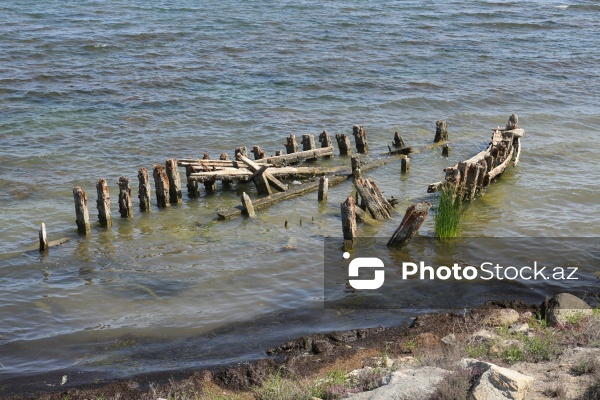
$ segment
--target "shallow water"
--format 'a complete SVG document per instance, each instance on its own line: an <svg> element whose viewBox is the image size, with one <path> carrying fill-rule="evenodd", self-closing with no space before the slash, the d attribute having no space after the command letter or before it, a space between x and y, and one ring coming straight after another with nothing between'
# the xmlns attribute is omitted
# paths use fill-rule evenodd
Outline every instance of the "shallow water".
<svg viewBox="0 0 600 400"><path fill-rule="evenodd" d="M318 206L315 192L259 212L259 219L216 222L216 208L238 205L240 192L256 193L252 185L241 185L193 200L184 196L184 204L143 214L136 209L133 221L118 220L116 180L123 175L135 179L138 168L173 158L232 152L235 146L260 144L270 155L282 147L288 133L350 132L354 123L365 125L373 158L384 151L398 129L409 146L430 144L438 118L448 120L452 150L450 160L431 150L412 157L410 175L401 177L397 162L368 173L386 193L401 199L393 222L360 228L360 235L386 237L394 231L407 204L427 198L426 185L441 178L442 169L485 148L493 126L502 126L513 111L526 131L520 165L507 173L470 207L464 236L531 237L600 236L598 113L600 81L599 5L592 1L450 2L338 2L332 5L315 2L179 2L174 6L151 0L140 5L129 1L105 2L8 2L0 4L0 101L0 338L0 387L5 393L59 386L63 374L69 375L68 385L148 373L226 364L262 357L267 346L310 332L406 322L412 311L371 312L323 310L323 237L340 235L339 204L352 190L350 181L330 189L328 205ZM75 233L72 188L79 184L88 192L91 219L95 222L95 182L105 177L112 193L114 225L109 231L94 225L88 237ZM36 241L40 222L47 224L50 239L69 237L71 241L44 254L23 251ZM419 233L431 237L433 225L429 218ZM338 156L320 165L348 163Z"/></svg>

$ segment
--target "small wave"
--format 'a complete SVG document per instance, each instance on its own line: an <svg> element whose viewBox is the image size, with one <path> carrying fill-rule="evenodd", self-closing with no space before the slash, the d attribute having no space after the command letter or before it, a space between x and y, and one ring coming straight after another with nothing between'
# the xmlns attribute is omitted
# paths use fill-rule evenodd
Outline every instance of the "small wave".
<svg viewBox="0 0 600 400"><path fill-rule="evenodd" d="M569 8L569 5L556 5L558 6L553 6L553 8L560 9L565 9Z"/></svg>

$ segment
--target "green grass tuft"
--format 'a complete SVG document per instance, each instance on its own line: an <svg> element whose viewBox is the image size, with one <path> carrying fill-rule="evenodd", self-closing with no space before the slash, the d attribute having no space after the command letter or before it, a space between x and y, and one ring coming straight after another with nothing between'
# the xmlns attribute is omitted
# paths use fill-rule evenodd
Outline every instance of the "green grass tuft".
<svg viewBox="0 0 600 400"><path fill-rule="evenodd" d="M461 195L454 195L453 191L447 186L443 186L439 194L437 207L434 212L435 236L442 241L461 236L462 224L464 215L467 209L467 204L461 200Z"/></svg>

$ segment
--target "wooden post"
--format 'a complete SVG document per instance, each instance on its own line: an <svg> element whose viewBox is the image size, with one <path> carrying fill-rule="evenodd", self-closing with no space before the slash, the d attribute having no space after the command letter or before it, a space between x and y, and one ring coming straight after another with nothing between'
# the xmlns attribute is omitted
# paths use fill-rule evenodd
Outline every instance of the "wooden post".
<svg viewBox="0 0 600 400"><path fill-rule="evenodd" d="M360 167L360 156L359 154L355 154L351 156L351 167L352 173L354 178L357 179L362 177L362 173Z"/></svg>
<svg viewBox="0 0 600 400"><path fill-rule="evenodd" d="M98 217L100 225L104 227L108 227L112 226L112 222L110 208L110 199L108 186L106 180L102 178L98 181L96 185L98 198L97 201Z"/></svg>
<svg viewBox="0 0 600 400"><path fill-rule="evenodd" d="M398 132L395 132L393 142L393 146L399 148L406 147L404 142L401 136L400 137L400 132L396 131Z"/></svg>
<svg viewBox="0 0 600 400"><path fill-rule="evenodd" d="M303 136L302 134L302 139L303 151L308 151L316 149L315 141L314 139L314 135L312 134L304 134ZM314 158L309 158L305 160L308 161L315 161L318 159Z"/></svg>
<svg viewBox="0 0 600 400"><path fill-rule="evenodd" d="M88 210L88 202L87 197L85 191L81 187L77 186L73 190L74 199L76 215L76 223L78 228L78 232L83 234L87 234L90 230L90 226Z"/></svg>
<svg viewBox="0 0 600 400"><path fill-rule="evenodd" d="M324 130L319 136L319 140L321 144L321 147L324 148L331 147L332 145L332 141L330 136L327 130ZM331 156L330 155L323 157L326 158L331 158Z"/></svg>
<svg viewBox="0 0 600 400"><path fill-rule="evenodd" d="M166 208L169 204L168 200L169 196L169 180L166 174L163 166L159 164L153 164L153 175L155 183L155 187L157 202L157 206L160 208Z"/></svg>
<svg viewBox="0 0 600 400"><path fill-rule="evenodd" d="M148 173L146 167L141 167L138 172L139 188L138 197L140 201L140 207L141 211L150 211L150 196L151 188Z"/></svg>
<svg viewBox="0 0 600 400"><path fill-rule="evenodd" d="M228 188L230 187L233 180L229 179L222 179L221 182L223 186ZM227 161L230 160L230 159L227 153L224 152L220 154L219 160Z"/></svg>
<svg viewBox="0 0 600 400"><path fill-rule="evenodd" d="M243 210L243 214L247 215L250 218L256 218L256 215L251 201L248 195L244 192L243 193L241 197L241 198Z"/></svg>
<svg viewBox="0 0 600 400"><path fill-rule="evenodd" d="M188 197L193 198L194 198L198 197L199 193L198 187L198 183L195 179L190 179L190 175L194 172L193 168L189 165L185 166L186 171L187 187L188 193Z"/></svg>
<svg viewBox="0 0 600 400"><path fill-rule="evenodd" d="M410 168L410 159L407 157L403 155L401 161L401 173L403 173L404 174L409 172Z"/></svg>
<svg viewBox="0 0 600 400"><path fill-rule="evenodd" d="M253 152L255 160L263 159L267 157L266 156L265 152L260 146L256 145L254 145L253 148L252 152Z"/></svg>
<svg viewBox="0 0 600 400"><path fill-rule="evenodd" d="M324 176L321 176L319 182L318 197L318 201L321 202L325 202L327 201L328 193L328 178Z"/></svg>
<svg viewBox="0 0 600 400"><path fill-rule="evenodd" d="M518 117L516 114L512 114L509 118L509 120L506 126L506 130L509 130L518 129Z"/></svg>
<svg viewBox="0 0 600 400"><path fill-rule="evenodd" d="M341 155L347 155L351 154L350 140L348 136L344 134L342 134L336 133L336 139L338 146L340 154Z"/></svg>
<svg viewBox="0 0 600 400"><path fill-rule="evenodd" d="M290 134L290 136L286 139L286 143L285 145L287 154L291 154L297 152L298 150L298 146L296 140L296 138L294 134Z"/></svg>
<svg viewBox="0 0 600 400"><path fill-rule="evenodd" d="M282 150L276 150L275 155L276 156L281 156L282 154Z"/></svg>
<svg viewBox="0 0 600 400"><path fill-rule="evenodd" d="M398 248L403 248L410 242L421 226L426 217L431 206L431 203L425 202L421 202L417 204L409 206L403 219L398 229L394 233L388 242L386 246Z"/></svg>
<svg viewBox="0 0 600 400"><path fill-rule="evenodd" d="M42 252L47 250L48 248L48 243L46 234L46 230L45 223L42 222L39 231L39 251Z"/></svg>
<svg viewBox="0 0 600 400"><path fill-rule="evenodd" d="M119 211L122 218L133 218L132 204L130 184L130 180L122 175L117 182L119 189Z"/></svg>
<svg viewBox="0 0 600 400"><path fill-rule="evenodd" d="M235 152L234 154L236 158L238 154L241 154L246 157L248 156L247 150L246 146L235 147Z"/></svg>
<svg viewBox="0 0 600 400"><path fill-rule="evenodd" d="M210 160L210 156L209 153L205 152L204 154L203 152L203 156L202 159L205 160Z"/></svg>
<svg viewBox="0 0 600 400"><path fill-rule="evenodd" d="M447 123L441 120L436 122L436 134L434 140L435 143L448 140Z"/></svg>
<svg viewBox="0 0 600 400"><path fill-rule="evenodd" d="M353 248L357 230L356 222L355 203L353 196L349 196L346 201L341 203L341 212L342 226L344 242L344 249L351 249Z"/></svg>
<svg viewBox="0 0 600 400"><path fill-rule="evenodd" d="M206 192L209 193L216 191L216 181L213 177L212 179L208 178L210 179L205 179L202 181L205 187ZM203 158L203 160L210 160L210 156L208 153L204 153ZM240 151L246 151L245 147L242 148L236 148L236 152L240 149ZM228 157L225 152L224 154Z"/></svg>
<svg viewBox="0 0 600 400"><path fill-rule="evenodd" d="M168 159L166 162L166 172L169 182L169 202L173 204L182 203L181 182L177 164L177 160L173 159ZM206 152L205 156L209 155Z"/></svg>
<svg viewBox="0 0 600 400"><path fill-rule="evenodd" d="M450 148L448 144L445 144L442 148L442 156L449 157L450 153Z"/></svg>
<svg viewBox="0 0 600 400"><path fill-rule="evenodd" d="M370 179L355 179L354 184L361 199L362 206L364 205L363 209L367 209L373 218L379 220L390 219L393 208L389 202L384 196L375 183Z"/></svg>
<svg viewBox="0 0 600 400"><path fill-rule="evenodd" d="M368 144L367 140L366 133L363 126L358 125L354 125L353 128L353 136L354 134L356 144L357 152L361 154L366 154L368 151Z"/></svg>

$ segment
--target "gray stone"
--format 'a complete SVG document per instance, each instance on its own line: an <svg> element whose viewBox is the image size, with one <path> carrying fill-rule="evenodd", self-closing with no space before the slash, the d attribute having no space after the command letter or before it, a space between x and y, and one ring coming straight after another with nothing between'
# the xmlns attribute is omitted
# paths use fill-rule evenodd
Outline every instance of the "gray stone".
<svg viewBox="0 0 600 400"><path fill-rule="evenodd" d="M456 343L456 336L452 333L442 338L441 341L445 344L449 346L454 346Z"/></svg>
<svg viewBox="0 0 600 400"><path fill-rule="evenodd" d="M515 324L510 327L509 332L514 333L527 333L529 330L529 325L526 323L522 323L524 324Z"/></svg>
<svg viewBox="0 0 600 400"><path fill-rule="evenodd" d="M556 326L557 324L564 325L570 322L575 321L581 318L591 316L593 315L593 310L587 303L575 296L568 293L561 293L546 301L542 305L542 315L550 326Z"/></svg>
<svg viewBox="0 0 600 400"><path fill-rule="evenodd" d="M484 319L483 323L487 325L496 326L502 326L509 325L513 324L517 322L520 316L516 310L512 309L494 309L489 312L488 316Z"/></svg>
<svg viewBox="0 0 600 400"><path fill-rule="evenodd" d="M471 400L504 400L508 399L517 400L523 400L532 386L534 381L532 377L522 374L516 371L501 367L491 363L487 363L490 367L480 377L474 387L471 396Z"/></svg>
<svg viewBox="0 0 600 400"><path fill-rule="evenodd" d="M500 337L496 334L487 330L483 329L481 329L473 334L471 337L471 340L480 343L484 343L489 344L493 342L499 338Z"/></svg>

